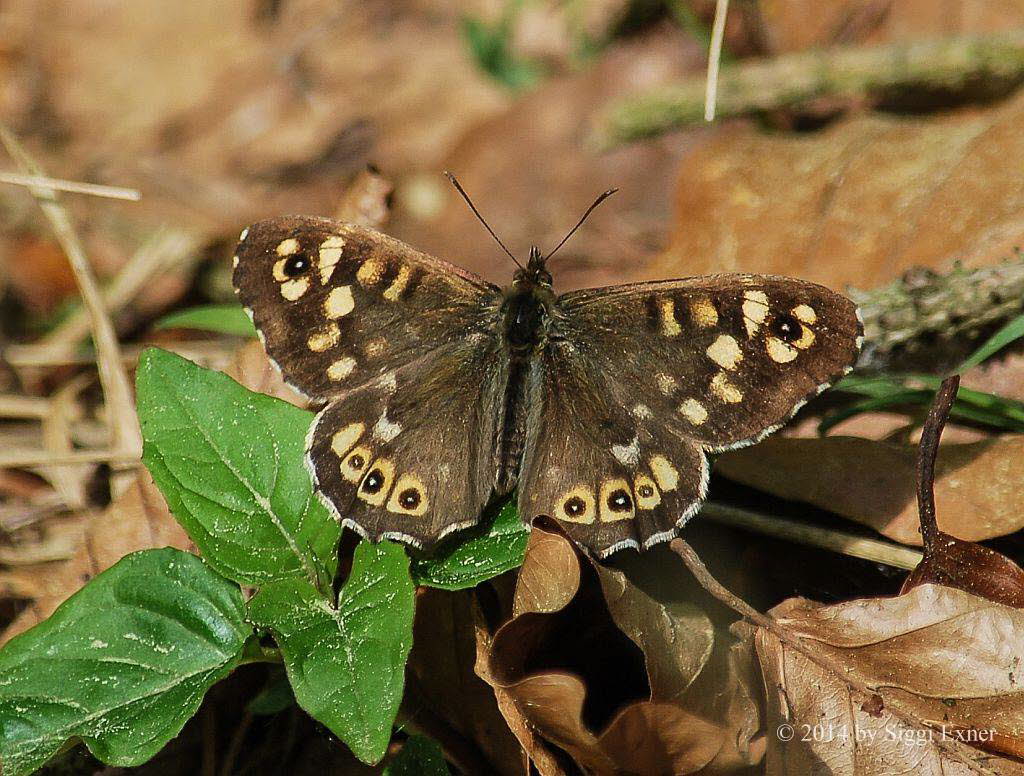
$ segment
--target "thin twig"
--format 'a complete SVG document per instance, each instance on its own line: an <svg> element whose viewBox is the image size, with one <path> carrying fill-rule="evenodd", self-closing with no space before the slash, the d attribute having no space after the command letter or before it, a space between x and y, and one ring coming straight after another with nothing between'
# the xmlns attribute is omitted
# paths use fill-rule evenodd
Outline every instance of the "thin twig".
<svg viewBox="0 0 1024 776"><path fill-rule="evenodd" d="M51 411L51 403L49 399L44 398L5 394L0 394L0 418L28 418L39 419L48 416Z"/></svg>
<svg viewBox="0 0 1024 776"><path fill-rule="evenodd" d="M879 693L879 688L874 688L857 678L838 660L809 646L797 635L783 626L770 615L762 614L722 585L710 572L690 545L684 539L676 538L670 542L670 549L677 554L704 589L719 601L751 622L767 631L815 665L833 675L853 690L868 697ZM976 773L986 776L999 776L996 772L983 767L966 756L961 749L964 745L952 740L946 740L946 736L934 737L934 743L954 760L963 764ZM888 695L885 699L885 708L889 713L915 729L930 728L934 726L903 709L900 702Z"/></svg>
<svg viewBox="0 0 1024 776"><path fill-rule="evenodd" d="M194 237L182 232L160 228L136 251L102 292L105 309L111 314L118 312L160 273L197 248L198 244ZM86 309L78 309L38 343L38 347L53 348L54 353L64 350L71 353L90 331L90 318Z"/></svg>
<svg viewBox="0 0 1024 776"><path fill-rule="evenodd" d="M715 119L717 91L719 71L726 19L728 10L728 0L717 0L716 9L709 48L708 65L706 80L704 120L709 122Z"/></svg>
<svg viewBox="0 0 1024 776"><path fill-rule="evenodd" d="M14 369L45 368L72 365L96 365L96 354L89 351L74 353L62 348L56 349L35 344L8 346L3 352L4 360ZM228 363L232 357L233 350L218 339L209 342L167 343L161 346L183 357L204 365L214 364L219 365ZM142 351L152 345L137 345L127 344L122 349L122 361L128 368L134 368Z"/></svg>
<svg viewBox="0 0 1024 776"><path fill-rule="evenodd" d="M792 519L766 515L749 510L709 501L701 510L701 516L719 523L744 529L770 536L830 550L846 555L907 570L913 570L923 557L920 551L892 543L832 529L827 529Z"/></svg>
<svg viewBox="0 0 1024 776"><path fill-rule="evenodd" d="M930 556L936 553L939 534L935 510L934 491L934 474L940 439L958 391L960 380L959 375L953 375L943 381L930 408L922 429L916 464L917 472L917 497L920 519L920 526L925 554Z"/></svg>
<svg viewBox="0 0 1024 776"><path fill-rule="evenodd" d="M93 337L97 351L97 366L106 406L112 446L120 454L141 455L141 436L136 419L130 384L122 364L120 349L113 326L105 309L83 247L72 225L67 211L57 200L57 193L52 189L30 185L30 191L49 220L74 272L84 304L89 311ZM0 124L0 140L20 167L30 174L40 176L45 174L5 125Z"/></svg>
<svg viewBox="0 0 1024 776"><path fill-rule="evenodd" d="M235 773L235 765L237 758L253 720L253 712L246 710L233 733L227 749L221 763L220 772L221 776L233 776Z"/></svg>
<svg viewBox="0 0 1024 776"><path fill-rule="evenodd" d="M20 174L8 172L0 172L0 183L41 188L72 193L78 193L107 198L131 201L139 201L141 197L140 192L134 189L50 178L45 176Z"/></svg>
<svg viewBox="0 0 1024 776"><path fill-rule="evenodd" d="M105 462L114 466L121 466L138 462L141 454L112 450L82 450L63 453L52 453L42 449L15 449L0 450L0 468L23 468L42 466Z"/></svg>

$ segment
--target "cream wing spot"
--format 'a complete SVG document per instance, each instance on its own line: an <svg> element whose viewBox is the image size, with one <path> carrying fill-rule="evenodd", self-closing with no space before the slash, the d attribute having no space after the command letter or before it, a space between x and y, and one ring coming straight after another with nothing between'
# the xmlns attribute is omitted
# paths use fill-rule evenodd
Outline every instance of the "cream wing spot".
<svg viewBox="0 0 1024 776"><path fill-rule="evenodd" d="M294 238L288 238L281 241L275 248L277 255L282 257L289 256L298 252L300 248L298 240Z"/></svg>
<svg viewBox="0 0 1024 776"><path fill-rule="evenodd" d="M373 285L377 283L383 275L384 265L382 261L372 258L362 263L356 274L357 279L363 286Z"/></svg>
<svg viewBox="0 0 1024 776"><path fill-rule="evenodd" d="M374 506L381 506L387 498L394 478L394 465L391 460L384 458L378 458L371 463L361 481L357 491L358 498Z"/></svg>
<svg viewBox="0 0 1024 776"><path fill-rule="evenodd" d="M634 491L636 495L636 505L639 510L648 510L652 509L661 503L661 495L655 482L645 474L641 473L636 475L634 482Z"/></svg>
<svg viewBox="0 0 1024 776"><path fill-rule="evenodd" d="M638 437L634 436L628 445L613 445L611 449L613 455L619 463L625 466L635 466L639 460L640 450Z"/></svg>
<svg viewBox="0 0 1024 776"><path fill-rule="evenodd" d="M336 324L330 323L314 332L307 340L307 345L309 349L315 352L323 352L335 346L340 341L340 330Z"/></svg>
<svg viewBox="0 0 1024 776"><path fill-rule="evenodd" d="M351 448L355 445L365 431L365 424L361 422L349 424L337 432L332 436L331 449L339 458L346 455Z"/></svg>
<svg viewBox="0 0 1024 776"><path fill-rule="evenodd" d="M332 289L329 293L324 302L324 312L327 317L332 320L336 320L350 313L355 307L351 286L345 285Z"/></svg>
<svg viewBox="0 0 1024 776"><path fill-rule="evenodd" d="M710 359L723 368L730 370L734 370L743 357L741 350L735 338L726 334L722 334L707 348L706 353Z"/></svg>
<svg viewBox="0 0 1024 776"><path fill-rule="evenodd" d="M675 317L675 302L671 299L661 299L658 303L660 313L661 329L661 333L666 336L673 337L681 333L682 329Z"/></svg>
<svg viewBox="0 0 1024 776"><path fill-rule="evenodd" d="M398 478L386 507L388 511L411 516L421 516L429 509L429 501L422 482L419 478L411 474L403 474Z"/></svg>
<svg viewBox="0 0 1024 776"><path fill-rule="evenodd" d="M239 258L237 255L233 255L232 258L232 266L233 268L237 268L239 264Z"/></svg>
<svg viewBox="0 0 1024 776"><path fill-rule="evenodd" d="M797 319L806 324L813 324L816 322L817 318L815 310L807 304L800 304L793 308L792 313Z"/></svg>
<svg viewBox="0 0 1024 776"><path fill-rule="evenodd" d="M748 337L753 337L767 318L768 312L768 297L763 291L757 290L744 292L744 301L742 305L742 313L744 317L744 322Z"/></svg>
<svg viewBox="0 0 1024 776"><path fill-rule="evenodd" d="M351 357L343 357L334 361L327 369L327 376L334 381L339 381L344 379L350 375L356 366L356 360Z"/></svg>
<svg viewBox="0 0 1024 776"><path fill-rule="evenodd" d="M564 494L558 501L556 511L556 517L562 521L586 524L592 524L595 520L595 501L593 491L585 486L577 486Z"/></svg>
<svg viewBox="0 0 1024 776"><path fill-rule="evenodd" d="M662 491L672 491L677 487L679 479L678 471L667 458L661 455L656 455L651 457L649 463L653 477L658 487Z"/></svg>
<svg viewBox="0 0 1024 776"><path fill-rule="evenodd" d="M345 243L343 238L335 235L327 238L320 244L318 255L318 269L322 286L327 284L335 270L338 262L340 261Z"/></svg>
<svg viewBox="0 0 1024 776"><path fill-rule="evenodd" d="M722 401L728 403L738 403L743 400L743 395L742 391L730 382L725 372L719 371L712 379L710 385L711 391Z"/></svg>
<svg viewBox="0 0 1024 776"><path fill-rule="evenodd" d="M309 289L310 283L308 277L300 277L295 279L283 282L280 287L280 291L283 297L289 301L296 301L304 295Z"/></svg>
<svg viewBox="0 0 1024 776"><path fill-rule="evenodd" d="M639 403L633 407L632 412L633 416L639 420L649 420L653 417L653 413L649 406L643 403Z"/></svg>
<svg viewBox="0 0 1024 776"><path fill-rule="evenodd" d="M601 522L613 522L621 520L632 519L635 515L635 505L629 484L625 479L617 478L603 481L600 489L599 510L599 518Z"/></svg>
<svg viewBox="0 0 1024 776"><path fill-rule="evenodd" d="M694 398L688 398L679 406L678 410L692 425L702 425L707 419L708 413L704 405Z"/></svg>
<svg viewBox="0 0 1024 776"><path fill-rule="evenodd" d="M709 328L717 325L719 320L717 310L709 298L703 297L691 302L690 309L693 320L700 328Z"/></svg>
<svg viewBox="0 0 1024 776"><path fill-rule="evenodd" d="M364 347L364 351L367 356L371 358L374 358L382 354L387 349L387 340L383 338L376 338L369 341Z"/></svg>
<svg viewBox="0 0 1024 776"><path fill-rule="evenodd" d="M655 382L658 389L663 395L669 396L677 389L677 381L672 377L664 373L659 373L655 375Z"/></svg>
<svg viewBox="0 0 1024 776"><path fill-rule="evenodd" d="M249 228L247 227L242 230L239 236L239 242L243 242L247 239L249 232Z"/></svg>
<svg viewBox="0 0 1024 776"><path fill-rule="evenodd" d="M383 293L383 296L386 300L394 302L400 299L409 281L411 272L408 266L402 266L394 280Z"/></svg>
<svg viewBox="0 0 1024 776"><path fill-rule="evenodd" d="M796 348L780 339L775 337L768 337L766 344L766 349L769 356L777 363L787 363L793 361L797 356L799 352Z"/></svg>
<svg viewBox="0 0 1024 776"><path fill-rule="evenodd" d="M402 426L398 423L391 421L387 416L386 408L375 424L373 430L373 434L374 438L386 443L391 441L399 435L402 430Z"/></svg>

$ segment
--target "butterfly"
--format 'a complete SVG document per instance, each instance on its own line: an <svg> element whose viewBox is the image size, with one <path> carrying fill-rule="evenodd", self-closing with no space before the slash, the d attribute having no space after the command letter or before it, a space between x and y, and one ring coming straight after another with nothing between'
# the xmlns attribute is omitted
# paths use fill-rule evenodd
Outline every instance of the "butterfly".
<svg viewBox="0 0 1024 776"><path fill-rule="evenodd" d="M451 533L477 524L489 503L518 489L519 514L527 525L538 514L553 517L576 543L600 558L624 548L646 548L672 538L707 498L709 455L755 443L785 423L803 403L852 367L862 342L862 326L853 302L817 284L776 276L722 274L555 293L546 257L535 247L504 289L372 229L318 217L290 216L261 221L243 231L234 259L234 286L272 360L293 388L321 408L307 437L307 460L318 492L338 520L370 540L393 539L428 550Z"/></svg>

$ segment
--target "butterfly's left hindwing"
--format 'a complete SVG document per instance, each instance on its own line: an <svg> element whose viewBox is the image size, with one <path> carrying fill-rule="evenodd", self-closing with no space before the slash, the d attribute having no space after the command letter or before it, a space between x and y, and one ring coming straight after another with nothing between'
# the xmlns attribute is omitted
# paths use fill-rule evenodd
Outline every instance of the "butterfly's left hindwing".
<svg viewBox="0 0 1024 776"><path fill-rule="evenodd" d="M553 312L548 345L536 366L519 500L524 518L545 513L559 520L574 539L602 557L625 546L645 547L669 538L698 508L705 497L708 472L705 455L753 443L785 423L802 404L852 367L859 350L862 329L853 302L823 287L794 279L766 276L722 275L574 292L560 297Z"/></svg>
<svg viewBox="0 0 1024 776"><path fill-rule="evenodd" d="M491 495L497 474L496 448L507 371L497 357L492 339L476 334L460 342L439 348L328 405L316 418L309 438L307 459L319 490L340 521L370 539L392 538L421 547L429 547L453 531L477 523Z"/></svg>

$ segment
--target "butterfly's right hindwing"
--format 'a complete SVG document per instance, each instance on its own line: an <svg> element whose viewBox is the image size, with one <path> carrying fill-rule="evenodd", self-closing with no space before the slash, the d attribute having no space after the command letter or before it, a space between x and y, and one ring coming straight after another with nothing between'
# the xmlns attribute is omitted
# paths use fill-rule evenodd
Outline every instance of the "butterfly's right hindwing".
<svg viewBox="0 0 1024 776"><path fill-rule="evenodd" d="M259 222L244 231L237 249L233 280L242 304L249 312L270 356L291 385L313 400L325 400L402 366L432 350L481 330L501 295L496 287L463 270L425 255L374 230L322 218L294 216Z"/></svg>

